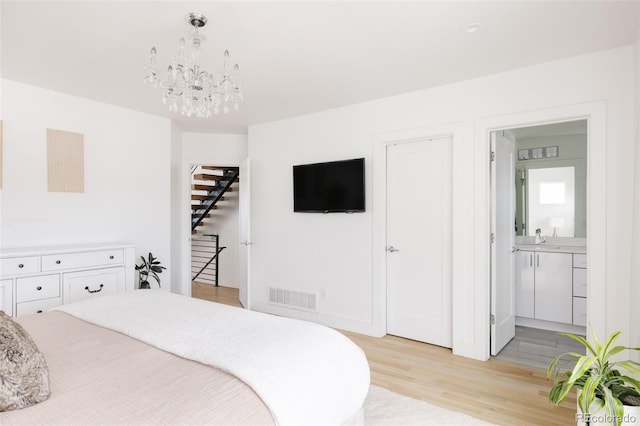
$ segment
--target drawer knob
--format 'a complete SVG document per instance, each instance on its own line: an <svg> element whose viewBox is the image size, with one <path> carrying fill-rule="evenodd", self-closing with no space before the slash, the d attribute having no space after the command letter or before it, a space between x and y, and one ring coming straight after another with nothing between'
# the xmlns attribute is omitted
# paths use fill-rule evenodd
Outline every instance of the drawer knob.
<svg viewBox="0 0 640 426"><path fill-rule="evenodd" d="M111 255L110 254L109 259L113 260L115 258L113 257L115 256Z"/></svg>
<svg viewBox="0 0 640 426"><path fill-rule="evenodd" d="M36 314L37 312L38 314L44 312L41 310L37 310Z"/></svg>
<svg viewBox="0 0 640 426"><path fill-rule="evenodd" d="M59 264L62 262L60 260L55 260L57 261L54 263Z"/></svg>
<svg viewBox="0 0 640 426"><path fill-rule="evenodd" d="M22 263L18 265L18 268L24 268L24 263L23 265Z"/></svg>
<svg viewBox="0 0 640 426"><path fill-rule="evenodd" d="M90 293L96 293L101 291L103 287L103 284L100 284L99 288L95 290L91 290L88 285L87 287L86 285L85 290L88 291Z"/></svg>
<svg viewBox="0 0 640 426"><path fill-rule="evenodd" d="M39 291L42 290L42 286L37 286L37 288L35 288Z"/></svg>

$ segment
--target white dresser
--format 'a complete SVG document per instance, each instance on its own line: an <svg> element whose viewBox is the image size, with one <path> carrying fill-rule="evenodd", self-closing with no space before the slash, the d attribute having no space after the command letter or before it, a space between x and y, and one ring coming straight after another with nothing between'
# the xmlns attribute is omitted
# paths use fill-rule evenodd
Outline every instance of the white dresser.
<svg viewBox="0 0 640 426"><path fill-rule="evenodd" d="M116 243L102 243L66 246L4 249L0 250L0 309L12 316L17 316L43 312L58 305L121 291L134 289L135 265L135 246L130 244Z"/></svg>

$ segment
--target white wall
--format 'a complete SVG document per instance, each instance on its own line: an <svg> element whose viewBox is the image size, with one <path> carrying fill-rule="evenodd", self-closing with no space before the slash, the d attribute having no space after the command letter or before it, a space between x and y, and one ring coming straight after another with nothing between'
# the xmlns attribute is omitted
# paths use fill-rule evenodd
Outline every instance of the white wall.
<svg viewBox="0 0 640 426"><path fill-rule="evenodd" d="M184 214L183 239L188 240L191 234L189 220L191 211L190 206L190 169L191 165L239 166L241 162L247 158L247 135L237 134L213 134L184 132L182 136L182 150L181 154L182 172L184 179L181 209ZM212 214L213 221L219 224L217 228L212 229L221 235L221 245L228 247L221 253L220 274L220 284L232 287L237 287L239 282L238 243L238 220L237 207L238 187L236 183L233 192L225 194L225 201L220 203L220 208ZM190 245L183 246L182 261L184 271L190 270ZM190 285L183 285L182 294L190 294ZM203 231L199 228L198 233Z"/></svg>
<svg viewBox="0 0 640 426"><path fill-rule="evenodd" d="M170 145L171 143L170 170L171 182L170 186L171 200L171 231L170 229L172 267L170 272L171 276L171 291L175 293L180 293L182 289L183 271L183 266L180 261L184 244L189 244L189 239L182 236L183 222L186 221L183 214L181 201L183 180L182 171L182 133L179 127L172 121L171 128Z"/></svg>
<svg viewBox="0 0 640 426"><path fill-rule="evenodd" d="M2 110L4 125L4 174L0 226L2 230L1 247L17 247L95 242L122 241L135 244L137 255L153 252L168 268L171 264L170 241L170 120L10 81L4 79L2 89ZM84 135L84 157L85 193L65 193L47 192L46 128L78 132ZM168 282L170 271L161 276Z"/></svg>
<svg viewBox="0 0 640 426"><path fill-rule="evenodd" d="M525 68L481 78L282 121L253 126L249 130L249 152L252 162L252 305L260 310L318 321L329 325L370 334L379 334L377 326L383 317L374 301L381 297L375 283L382 278L373 275L375 257L381 247L373 247L373 199L381 196L382 184L373 182L373 140L386 133L456 123L463 129L462 142L454 148L454 352L482 358L483 332L489 326L477 323L483 318L478 307L488 303L488 294L482 291L488 271L488 231L485 239L475 236L476 227L488 221L488 183L476 177L485 175L477 166L487 164L485 147L476 135L476 124L486 118L606 99L606 157L599 160L606 169L606 237L600 244L606 245L606 259L599 259L606 271L606 328L629 330L629 307L619 307L619 300L628 300L630 289L630 232L632 183L627 174L633 167L634 114L633 73L634 49L629 46ZM354 158L366 157L367 213L354 215L302 215L292 213L291 165L299 163ZM266 303L267 287L276 283L278 287L317 292L324 288L327 297L319 299L319 314L314 314L274 307Z"/></svg>
<svg viewBox="0 0 640 426"><path fill-rule="evenodd" d="M633 241L631 269L631 279L632 291L630 299L630 310L632 314L630 318L630 325L632 334L630 345L636 347L640 346L640 311L637 304L640 299L640 27L639 25L635 51L635 123L636 127L635 144L635 168L634 179L635 185L633 215L632 230ZM640 360L640 354L637 354L635 359ZM640 9L637 16L640 23Z"/></svg>

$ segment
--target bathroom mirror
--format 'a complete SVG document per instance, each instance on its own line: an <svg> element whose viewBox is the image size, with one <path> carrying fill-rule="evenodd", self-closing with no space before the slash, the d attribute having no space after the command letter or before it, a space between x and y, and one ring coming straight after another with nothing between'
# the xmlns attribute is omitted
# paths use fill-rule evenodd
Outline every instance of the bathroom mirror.
<svg viewBox="0 0 640 426"><path fill-rule="evenodd" d="M537 228L541 229L541 234L550 237L586 238L586 170L587 148L587 120L576 121L514 129L510 130L516 141L516 166L515 177L516 199L516 235L534 236Z"/></svg>

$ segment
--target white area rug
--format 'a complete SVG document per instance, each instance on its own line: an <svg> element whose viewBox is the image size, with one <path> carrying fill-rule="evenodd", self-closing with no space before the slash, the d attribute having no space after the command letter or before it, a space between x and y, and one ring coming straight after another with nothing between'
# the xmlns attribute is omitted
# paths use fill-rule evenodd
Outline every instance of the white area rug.
<svg viewBox="0 0 640 426"><path fill-rule="evenodd" d="M375 426L382 425L394 426L453 425L490 425L490 424L474 418L465 414L436 406L423 401L407 397L377 386L371 385L369 392L364 404L365 414L365 426Z"/></svg>

